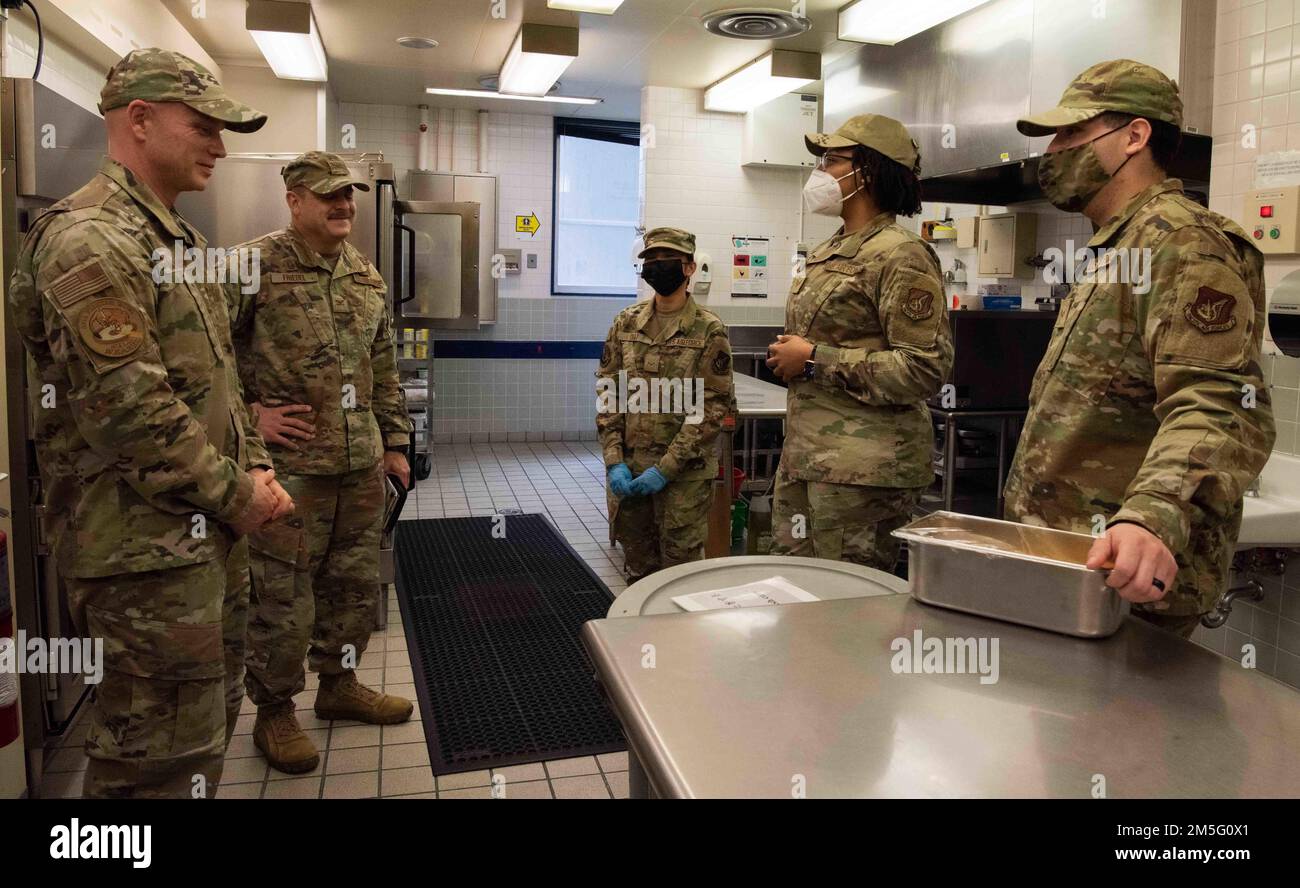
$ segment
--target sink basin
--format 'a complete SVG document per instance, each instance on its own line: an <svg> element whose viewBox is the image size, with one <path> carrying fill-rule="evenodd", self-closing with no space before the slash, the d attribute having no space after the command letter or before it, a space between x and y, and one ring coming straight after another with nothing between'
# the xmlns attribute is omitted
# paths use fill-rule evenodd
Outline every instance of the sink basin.
<svg viewBox="0 0 1300 888"><path fill-rule="evenodd" d="M1273 453L1263 469L1260 479L1260 495L1256 497L1245 496L1242 524L1236 547L1242 549L1262 546L1279 547L1300 546L1300 457Z"/></svg>

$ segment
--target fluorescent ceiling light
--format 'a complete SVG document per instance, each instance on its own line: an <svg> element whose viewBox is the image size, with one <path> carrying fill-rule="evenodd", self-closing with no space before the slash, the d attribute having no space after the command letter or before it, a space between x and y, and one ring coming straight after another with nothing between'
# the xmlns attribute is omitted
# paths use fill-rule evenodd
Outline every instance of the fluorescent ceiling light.
<svg viewBox="0 0 1300 888"><path fill-rule="evenodd" d="M553 95L537 96L500 93L492 90L472 89L426 88L426 93L438 95L474 97L518 101L553 102L551 103L590 105L602 103L604 99L587 97L569 97Z"/></svg>
<svg viewBox="0 0 1300 888"><path fill-rule="evenodd" d="M578 29L525 23L517 35L499 73L499 88L501 92L522 95L545 96L578 54Z"/></svg>
<svg viewBox="0 0 1300 888"><path fill-rule="evenodd" d="M554 9L602 14L613 14L622 4L624 0L548 0L548 7Z"/></svg>
<svg viewBox="0 0 1300 888"><path fill-rule="evenodd" d="M858 0L838 12L838 37L842 40L888 45L892 45L984 4L989 0L924 0L920 2L900 3L895 0Z"/></svg>
<svg viewBox="0 0 1300 888"><path fill-rule="evenodd" d="M710 86L705 92L704 105L707 110L743 113L800 87L821 77L821 59L819 54L786 50L773 50Z"/></svg>
<svg viewBox="0 0 1300 888"><path fill-rule="evenodd" d="M327 61L309 5L278 0L250 0L246 14L246 27L278 78L322 82L327 80Z"/></svg>

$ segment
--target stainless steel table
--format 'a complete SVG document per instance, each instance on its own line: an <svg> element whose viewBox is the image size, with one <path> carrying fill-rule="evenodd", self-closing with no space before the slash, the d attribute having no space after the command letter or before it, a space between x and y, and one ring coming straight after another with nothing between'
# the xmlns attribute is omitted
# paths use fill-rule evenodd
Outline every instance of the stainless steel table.
<svg viewBox="0 0 1300 888"><path fill-rule="evenodd" d="M1300 797L1300 695L1285 685L1132 618L1108 640L1081 640L922 605L905 596L880 596L761 608L596 620L583 626L582 637L629 741L633 793L669 797L789 797L802 787L808 797L1089 797L1102 782L1107 797ZM897 674L890 668L897 638L915 641L920 638L998 638L999 681L983 685L975 674Z"/></svg>
<svg viewBox="0 0 1300 888"><path fill-rule="evenodd" d="M814 558L771 556L738 556L710 559L667 568L636 582L619 595L608 611L607 617L622 617L685 612L672 600L674 596L739 585L779 575L824 600L904 593L908 591L907 583L891 574L856 564Z"/></svg>
<svg viewBox="0 0 1300 888"><path fill-rule="evenodd" d="M737 407L736 424L725 424L719 438L721 451L720 458L728 503L731 502L732 487L730 481L734 458L734 443L737 427L741 422L748 425L745 441L745 452L742 457L744 471L751 480L755 478L758 453L756 441L756 421L763 419L782 419L786 416L787 388L740 373L733 373Z"/></svg>
<svg viewBox="0 0 1300 888"><path fill-rule="evenodd" d="M733 377L739 414L742 419L785 418L787 401L787 388L747 375L736 373Z"/></svg>
<svg viewBox="0 0 1300 888"><path fill-rule="evenodd" d="M1008 461L1009 423L1023 421L1027 414L1027 410L947 409L928 405L932 420L942 419L945 430L944 451L942 469L942 494L945 510L952 512L957 468L957 420L966 418L997 419L999 423L996 468L995 518L1002 519L1004 509L1004 490Z"/></svg>

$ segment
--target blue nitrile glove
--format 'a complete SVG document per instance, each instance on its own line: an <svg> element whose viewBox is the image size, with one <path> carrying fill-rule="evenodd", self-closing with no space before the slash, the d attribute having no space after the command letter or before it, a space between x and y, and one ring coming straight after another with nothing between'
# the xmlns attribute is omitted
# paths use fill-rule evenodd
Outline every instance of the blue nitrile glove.
<svg viewBox="0 0 1300 888"><path fill-rule="evenodd" d="M648 496L662 491L666 486L668 481L657 469L652 467L630 482L630 489L633 496Z"/></svg>
<svg viewBox="0 0 1300 888"><path fill-rule="evenodd" d="M629 486L633 479L629 468L623 462L609 468L607 475L610 490L615 496L624 497L630 494Z"/></svg>

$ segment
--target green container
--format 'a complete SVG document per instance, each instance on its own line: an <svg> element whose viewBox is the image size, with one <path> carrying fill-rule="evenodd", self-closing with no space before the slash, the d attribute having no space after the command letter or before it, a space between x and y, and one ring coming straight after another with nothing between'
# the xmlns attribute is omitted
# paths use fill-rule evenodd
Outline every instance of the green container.
<svg viewBox="0 0 1300 888"><path fill-rule="evenodd" d="M731 516L731 542L733 547L743 545L749 514L749 504L744 498L733 501Z"/></svg>

